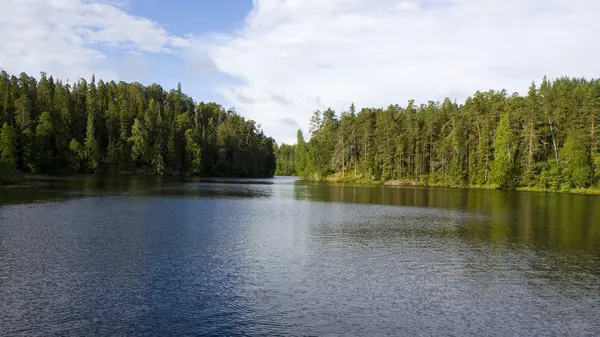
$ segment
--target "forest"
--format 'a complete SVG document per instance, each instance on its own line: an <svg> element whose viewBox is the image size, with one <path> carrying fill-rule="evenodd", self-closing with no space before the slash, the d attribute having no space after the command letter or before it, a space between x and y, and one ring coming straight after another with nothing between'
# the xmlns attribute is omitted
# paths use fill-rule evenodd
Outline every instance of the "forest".
<svg viewBox="0 0 600 337"><path fill-rule="evenodd" d="M405 107L391 105L386 108L363 108L357 114L354 104L338 116L334 110L315 111L310 121L309 140L298 130L296 145L283 145L277 149L277 174L297 175L314 181L369 182L436 186L473 187L489 187L505 189L556 190L591 190L600 188L600 146L597 133L600 103L600 81L564 77L551 80L545 77L538 86L533 81L525 97L515 93L509 96L505 90L477 92L459 105L447 98L442 102L430 101L426 104L416 105L412 99Z"/></svg>
<svg viewBox="0 0 600 337"><path fill-rule="evenodd" d="M243 177L271 177L276 169L275 152L276 143L272 138L265 136L259 126L252 120L247 120L232 109L227 110L215 103L198 103L182 92L180 84L176 90L167 91L157 84L146 86L136 83L96 81L93 75L90 82L81 79L71 85L41 73L38 80L23 73L17 77L2 70L0 74L0 181L9 182L17 180L21 173L79 172L84 173L104 172Z"/></svg>

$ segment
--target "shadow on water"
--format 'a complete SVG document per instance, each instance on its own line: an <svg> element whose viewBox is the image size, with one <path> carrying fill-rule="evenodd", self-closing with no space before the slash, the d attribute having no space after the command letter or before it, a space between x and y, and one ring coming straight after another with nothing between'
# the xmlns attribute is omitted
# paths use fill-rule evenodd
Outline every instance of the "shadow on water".
<svg viewBox="0 0 600 337"><path fill-rule="evenodd" d="M182 198L227 198L289 200L316 202L326 204L315 212L332 213L337 204L344 205L342 213L328 220L328 226L322 226L323 230L336 230L338 235L388 237L407 235L458 237L470 240L478 240L500 244L510 244L561 249L598 250L600 246L600 197L596 196L552 193L510 192L491 190L343 185L329 184L311 184L292 178L250 179L238 179L153 176L122 176L106 177L90 175L64 176L30 176L26 184L20 186L0 188L0 205L62 201L81 198L108 196L128 196ZM347 213L357 211L363 212L350 219L346 217ZM352 224L357 218L364 223ZM345 220L336 227L331 225Z"/></svg>
<svg viewBox="0 0 600 337"><path fill-rule="evenodd" d="M454 237L475 241L479 240L503 245L510 244L558 249L599 250L600 243L600 196L551 193L509 192L490 190L348 185L307 183L293 178L280 177L268 179L239 179L151 176L120 176L106 177L90 175L63 176L30 176L26 185L0 188L0 205L64 201L91 197L124 196L180 198L233 198L308 201L316 208L317 213L332 214L339 204L343 213L327 218L328 226L315 226L325 231L334 230L339 235L351 237L389 237L410 235ZM349 219L346 215L353 212L362 212ZM352 223L359 218L362 223Z"/></svg>
<svg viewBox="0 0 600 337"><path fill-rule="evenodd" d="M237 179L154 176L110 176L88 175L70 175L68 176L29 176L26 182L22 185L0 188L0 205L5 204L41 202L49 202L88 197L119 195L131 195L157 197L201 197L262 198L271 196L268 187L274 183L272 179Z"/></svg>

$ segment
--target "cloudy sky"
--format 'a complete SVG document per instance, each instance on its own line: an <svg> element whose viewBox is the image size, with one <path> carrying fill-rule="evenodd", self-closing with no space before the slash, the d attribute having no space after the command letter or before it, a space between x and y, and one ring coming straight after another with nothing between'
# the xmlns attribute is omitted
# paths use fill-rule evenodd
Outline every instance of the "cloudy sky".
<svg viewBox="0 0 600 337"><path fill-rule="evenodd" d="M279 142L294 142L297 127L306 130L312 110L332 107L339 111L355 102L358 107L379 107L394 103L403 105L412 98L422 102L450 97L459 101L478 90L506 88L509 92L525 92L530 82L548 76L600 77L600 1L594 0L168 0L0 0L0 67L14 74L24 71L34 76L43 71L63 79L88 78L93 74L105 80L138 81L145 84L156 82L169 89L181 81L184 91L199 101L216 101L255 120Z"/></svg>

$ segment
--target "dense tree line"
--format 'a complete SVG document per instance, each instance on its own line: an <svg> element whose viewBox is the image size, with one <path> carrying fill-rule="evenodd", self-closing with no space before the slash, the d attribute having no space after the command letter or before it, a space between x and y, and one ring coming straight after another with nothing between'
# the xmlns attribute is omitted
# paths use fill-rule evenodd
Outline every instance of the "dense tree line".
<svg viewBox="0 0 600 337"><path fill-rule="evenodd" d="M477 92L460 105L446 98L442 103L432 101L417 106L411 99L406 107L392 105L384 109L365 108L356 114L354 105L338 117L334 110L316 111L310 120L310 140L305 141L301 130L293 152L295 173L308 179L317 180L328 178L339 180L391 181L450 186L495 186L502 188L570 189L600 187L600 146L597 133L600 111L600 81L572 78L561 78L551 81L544 77L539 87L532 83L526 96L499 91ZM291 156L287 154L280 160L282 168Z"/></svg>
<svg viewBox="0 0 600 337"><path fill-rule="evenodd" d="M279 147L276 146L275 152L276 158L276 170L275 175L282 176L292 176L296 175L295 162L295 147L296 146L292 145L283 144Z"/></svg>
<svg viewBox="0 0 600 337"><path fill-rule="evenodd" d="M167 92L159 85L144 86L138 83L108 82L81 79L72 85L56 80L42 72L39 81L22 72L17 78L2 71L0 75L0 167L10 167L23 172L46 172L65 171L88 172L138 172L162 174L185 174L219 176L272 176L275 170L274 139L265 136L253 120L245 120L233 110L227 110L215 103L196 103L179 88Z"/></svg>

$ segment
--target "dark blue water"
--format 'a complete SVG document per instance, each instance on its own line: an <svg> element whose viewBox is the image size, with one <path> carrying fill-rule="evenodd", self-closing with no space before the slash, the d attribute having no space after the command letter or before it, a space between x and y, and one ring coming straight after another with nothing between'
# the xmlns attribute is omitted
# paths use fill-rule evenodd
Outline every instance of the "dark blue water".
<svg viewBox="0 0 600 337"><path fill-rule="evenodd" d="M101 179L93 177L38 179L28 188L0 189L0 336L70 335L187 336L393 335L516 336L564 335L600 335L600 197L559 194L511 193L492 191L308 185L289 179L237 181L186 181L152 178Z"/></svg>

